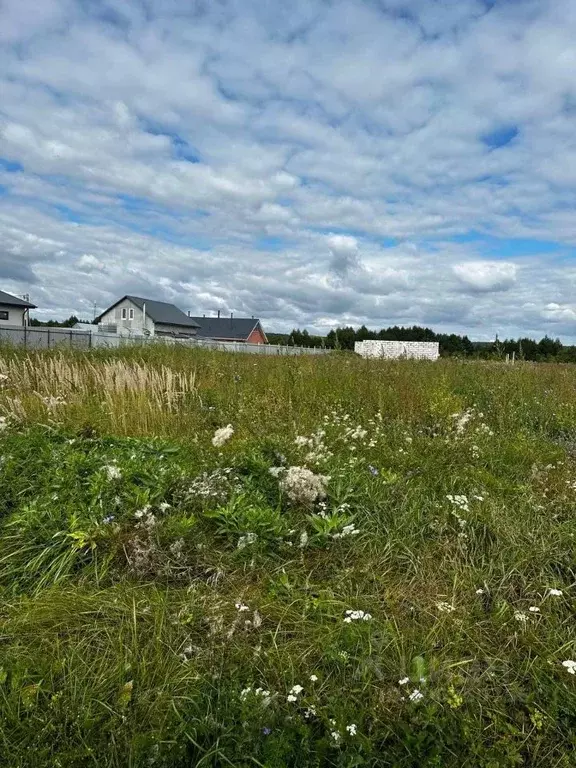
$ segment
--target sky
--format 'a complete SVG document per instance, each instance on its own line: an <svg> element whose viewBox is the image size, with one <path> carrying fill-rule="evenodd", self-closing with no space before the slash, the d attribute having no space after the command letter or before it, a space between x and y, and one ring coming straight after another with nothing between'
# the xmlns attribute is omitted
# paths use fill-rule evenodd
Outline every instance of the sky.
<svg viewBox="0 0 576 768"><path fill-rule="evenodd" d="M38 318L91 317L127 293L173 303L196 316L220 311L259 317L268 331L286 331L296 326L323 333L338 325L425 325L477 339L524 335L576 341L576 2L570 0L92 0L0 0L0 289L19 295L29 293Z"/></svg>

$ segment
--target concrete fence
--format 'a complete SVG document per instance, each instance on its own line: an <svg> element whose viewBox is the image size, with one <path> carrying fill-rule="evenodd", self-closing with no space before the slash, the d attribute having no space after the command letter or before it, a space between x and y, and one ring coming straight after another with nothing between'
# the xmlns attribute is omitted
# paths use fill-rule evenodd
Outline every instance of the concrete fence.
<svg viewBox="0 0 576 768"><path fill-rule="evenodd" d="M326 349L260 344L262 345L237 342L220 342L208 339L178 339L170 337L130 337L103 333L96 330L89 332L82 330L33 326L0 326L0 344L9 344L34 349L46 349L61 347L84 349L101 348L115 348L123 346L146 346L153 344L181 345L190 348L200 348L242 353L266 355L322 355L331 351Z"/></svg>
<svg viewBox="0 0 576 768"><path fill-rule="evenodd" d="M367 340L365 341L355 342L355 352L366 358L395 359L401 358L435 360L439 358L439 342L413 342L373 340Z"/></svg>

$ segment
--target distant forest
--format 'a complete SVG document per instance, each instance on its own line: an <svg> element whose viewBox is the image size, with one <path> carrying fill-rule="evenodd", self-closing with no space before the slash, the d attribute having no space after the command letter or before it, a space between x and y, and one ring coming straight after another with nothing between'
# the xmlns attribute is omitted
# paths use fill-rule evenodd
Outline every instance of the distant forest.
<svg viewBox="0 0 576 768"><path fill-rule="evenodd" d="M329 332L326 337L312 335L306 330L295 329L289 334L266 333L270 343L310 347L325 347L334 349L353 350L355 341L361 341L371 339L409 341L438 341L441 355L447 357L505 358L507 354L523 360L540 361L551 360L563 362L576 362L576 346L565 346L558 340L546 336L539 341L527 338L499 340L497 337L493 342L473 342L465 335L435 333L432 329L418 326L406 327L395 326L378 330L370 330L364 325L357 329L350 327L338 328Z"/></svg>

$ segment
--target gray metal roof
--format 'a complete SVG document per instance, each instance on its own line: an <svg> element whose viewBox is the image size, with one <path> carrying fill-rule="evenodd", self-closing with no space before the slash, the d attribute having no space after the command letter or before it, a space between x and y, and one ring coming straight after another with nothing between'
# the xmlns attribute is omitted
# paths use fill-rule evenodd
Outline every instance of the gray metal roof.
<svg viewBox="0 0 576 768"><path fill-rule="evenodd" d="M146 305L146 314L156 323L199 328L199 326L197 322L172 304L130 295L126 295L120 299L105 311L108 312L125 299L128 299L141 309ZM101 315L96 321L100 320Z"/></svg>
<svg viewBox="0 0 576 768"><path fill-rule="evenodd" d="M198 323L200 328L197 335L201 338L228 339L239 340L245 341L260 321L254 318L206 317L195 317L191 319Z"/></svg>
<svg viewBox="0 0 576 768"><path fill-rule="evenodd" d="M0 291L0 304L15 306L26 308L36 308L36 305L2 291Z"/></svg>

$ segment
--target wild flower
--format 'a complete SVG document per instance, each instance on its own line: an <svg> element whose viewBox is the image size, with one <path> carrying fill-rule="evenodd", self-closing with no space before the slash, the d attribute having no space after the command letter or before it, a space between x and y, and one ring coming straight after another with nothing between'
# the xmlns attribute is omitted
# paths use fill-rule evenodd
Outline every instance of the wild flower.
<svg viewBox="0 0 576 768"><path fill-rule="evenodd" d="M181 559L183 555L184 544L184 540L181 538L174 542L170 545L169 550L175 559Z"/></svg>
<svg viewBox="0 0 576 768"><path fill-rule="evenodd" d="M486 591L482 588L478 588L475 593L475 594L480 595L484 594L485 592Z"/></svg>
<svg viewBox="0 0 576 768"><path fill-rule="evenodd" d="M369 472L374 476L378 476L379 472L377 468L371 465L369 465L368 468Z"/></svg>
<svg viewBox="0 0 576 768"><path fill-rule="evenodd" d="M110 515L103 518L102 522L105 524L109 524L113 522L115 520L115 516L114 515Z"/></svg>
<svg viewBox="0 0 576 768"><path fill-rule="evenodd" d="M460 509L466 512L470 512L469 505L469 501L466 495L447 495L447 499L453 504Z"/></svg>
<svg viewBox="0 0 576 768"><path fill-rule="evenodd" d="M532 613L540 613L540 608L536 606L530 606L528 610Z"/></svg>
<svg viewBox="0 0 576 768"><path fill-rule="evenodd" d="M316 674L312 674L309 679L313 682L317 682L318 680L318 676Z"/></svg>
<svg viewBox="0 0 576 768"><path fill-rule="evenodd" d="M255 543L258 537L256 533L250 532L244 535L240 536L237 545L237 549L243 549L252 544Z"/></svg>
<svg viewBox="0 0 576 768"><path fill-rule="evenodd" d="M122 476L120 469L114 465L105 465L102 470L106 473L108 480L113 481L121 478Z"/></svg>
<svg viewBox="0 0 576 768"><path fill-rule="evenodd" d="M272 731L269 727L265 727L262 729L262 733L267 736L268 734L269 736Z"/></svg>
<svg viewBox="0 0 576 768"><path fill-rule="evenodd" d="M442 601L436 604L436 606L437 610L441 612L450 613L454 611L455 607L451 604L445 601Z"/></svg>
<svg viewBox="0 0 576 768"><path fill-rule="evenodd" d="M234 433L234 429L232 425L228 424L227 426L216 430L212 439L212 445L215 447L221 447L231 438Z"/></svg>
<svg viewBox="0 0 576 768"><path fill-rule="evenodd" d="M408 697L410 701L415 702L421 701L424 697L420 690L416 689L410 693Z"/></svg>
<svg viewBox="0 0 576 768"><path fill-rule="evenodd" d="M524 613L520 611L516 610L514 613L514 619L519 622L522 623L526 623L528 619L528 616Z"/></svg>
<svg viewBox="0 0 576 768"><path fill-rule="evenodd" d="M328 476L318 475L303 467L293 466L288 468L285 474L280 480L280 487L286 494L291 501L295 503L311 504L320 499L326 498L326 486L330 479Z"/></svg>
<svg viewBox="0 0 576 768"><path fill-rule="evenodd" d="M345 614L344 623L350 623L353 621L361 620L364 621L369 621L372 619L372 615L362 610L346 610Z"/></svg>
<svg viewBox="0 0 576 768"><path fill-rule="evenodd" d="M0 431L4 431L8 426L8 422L7 417L1 415L0 420Z"/></svg>
<svg viewBox="0 0 576 768"><path fill-rule="evenodd" d="M335 730L334 730L330 732L330 735L333 741L337 744L341 741L341 736L339 732Z"/></svg>
<svg viewBox="0 0 576 768"><path fill-rule="evenodd" d="M307 546L308 542L308 535L306 531L302 531L300 538L299 546L300 548L304 548Z"/></svg>
<svg viewBox="0 0 576 768"><path fill-rule="evenodd" d="M566 669L568 673L572 675L576 675L576 661L572 660L566 660L562 662L562 666Z"/></svg>
<svg viewBox="0 0 576 768"><path fill-rule="evenodd" d="M350 736L355 736L357 733L357 725L355 724L350 724L346 726L346 730Z"/></svg>
<svg viewBox="0 0 576 768"><path fill-rule="evenodd" d="M269 474L276 478L277 478L285 471L285 467L280 466L278 467L270 467L268 470Z"/></svg>
<svg viewBox="0 0 576 768"><path fill-rule="evenodd" d="M564 593L560 590L555 588L550 588L548 592L548 595L553 596L562 596L563 594Z"/></svg>
<svg viewBox="0 0 576 768"><path fill-rule="evenodd" d="M236 602L235 605L236 610L240 613L250 611L250 607L246 605L241 602Z"/></svg>
<svg viewBox="0 0 576 768"><path fill-rule="evenodd" d="M461 435L464 431L469 421L473 418L474 414L473 409L468 409L461 413L457 413L452 415L452 417L455 421L455 430L457 435Z"/></svg>
<svg viewBox="0 0 576 768"><path fill-rule="evenodd" d="M297 696L292 694L289 694L287 697L287 701L291 703L296 702L297 700Z"/></svg>
<svg viewBox="0 0 576 768"><path fill-rule="evenodd" d="M169 503L165 502L161 502L158 506L159 510L163 512L167 511L170 507L171 506Z"/></svg>
<svg viewBox="0 0 576 768"><path fill-rule="evenodd" d="M316 716L317 712L315 707L312 705L307 708L304 712L304 718L306 719L310 719L310 717L315 716Z"/></svg>
<svg viewBox="0 0 576 768"><path fill-rule="evenodd" d="M407 684L410 682L410 678L408 677L403 677L405 678L401 678L398 682L398 684L402 686Z"/></svg>
<svg viewBox="0 0 576 768"><path fill-rule="evenodd" d="M295 685L291 688L289 693L291 694L298 695L304 690L303 686L302 686L298 684L296 685Z"/></svg>
<svg viewBox="0 0 576 768"><path fill-rule="evenodd" d="M354 536L359 534L360 530L356 528L353 524L348 524L343 527L342 531L336 533L332 535L332 538L337 540L345 538L349 536Z"/></svg>

